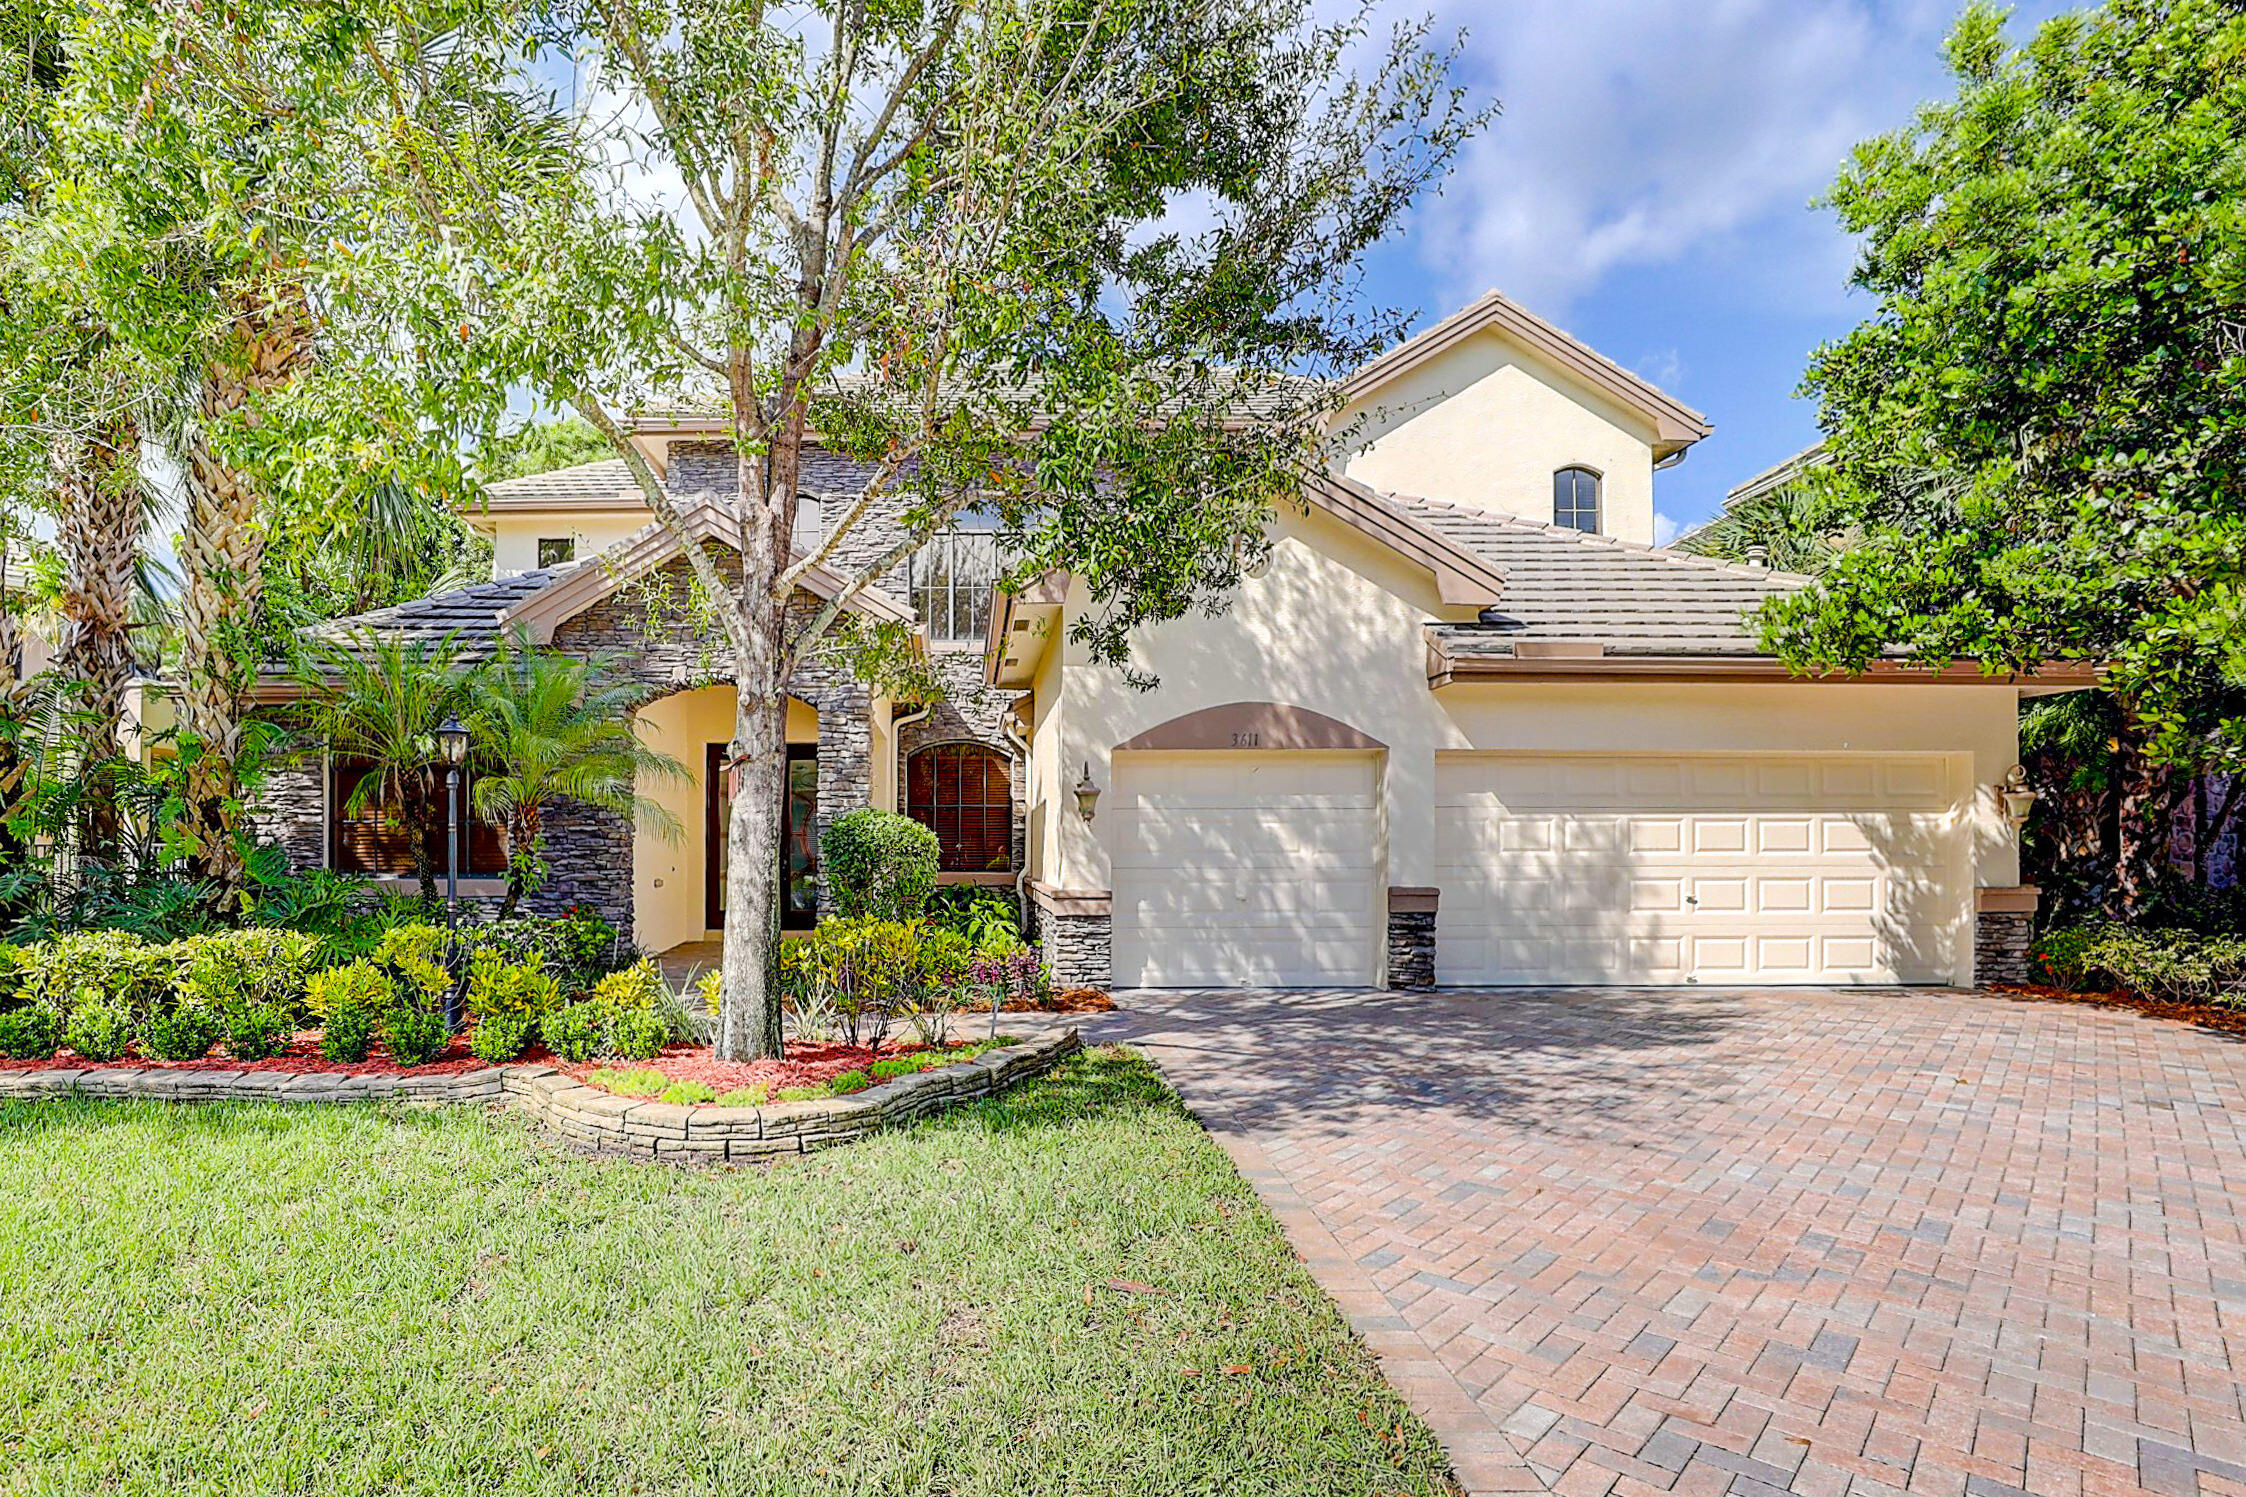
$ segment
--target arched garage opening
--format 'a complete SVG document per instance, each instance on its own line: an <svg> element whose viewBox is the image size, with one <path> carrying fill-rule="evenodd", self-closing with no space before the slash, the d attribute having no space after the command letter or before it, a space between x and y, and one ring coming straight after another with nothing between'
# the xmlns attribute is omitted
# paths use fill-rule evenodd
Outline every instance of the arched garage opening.
<svg viewBox="0 0 2246 1497"><path fill-rule="evenodd" d="M1206 708L1165 722L1115 746L1114 792L1101 814L1112 860L1113 980L1118 987L1371 986L1380 979L1386 908L1379 791L1384 744L1347 723L1308 709L1270 702L1241 702Z"/></svg>

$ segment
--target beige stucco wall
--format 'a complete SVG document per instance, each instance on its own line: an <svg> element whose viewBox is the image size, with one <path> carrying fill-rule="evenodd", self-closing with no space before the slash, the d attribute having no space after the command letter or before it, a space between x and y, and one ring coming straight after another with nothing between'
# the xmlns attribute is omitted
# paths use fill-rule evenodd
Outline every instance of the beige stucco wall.
<svg viewBox="0 0 2246 1497"><path fill-rule="evenodd" d="M494 536L493 578L513 575L536 568L539 539L572 537L577 543L576 557L583 559L637 533L651 521L650 512L642 508L623 511L588 513L551 513L517 512L470 514L470 522Z"/></svg>
<svg viewBox="0 0 2246 1497"><path fill-rule="evenodd" d="M1239 701L1275 701L1336 717L1385 744L1380 777L1387 880L1398 886L1435 885L1434 774L1438 753L1469 750L1623 753L1912 751L1955 755L1956 815L1966 824L1972 884L2016 884L2017 852L1988 787L2017 761L2017 695L2003 686L1576 682L1475 684L1429 691L1421 624L1443 614L1426 579L1332 520L1289 517L1266 575L1246 582L1229 613L1215 619L1191 618L1144 632L1135 660L1161 677L1158 689L1141 694L1067 644L1057 685L1040 678L1034 760L1048 768L1032 779L1033 806L1045 812L1046 880L1071 889L1108 889L1111 875L1103 824L1056 813L1070 801L1049 767L1065 768L1069 783L1086 760L1098 785L1114 786L1113 745L1182 714Z"/></svg>
<svg viewBox="0 0 2246 1497"><path fill-rule="evenodd" d="M1648 544L1654 540L1652 423L1523 350L1495 331L1485 330L1342 411L1336 430L1352 448L1343 463L1346 473L1378 489L1427 497L1549 521L1552 517L1552 474L1562 467L1581 464L1602 474L1602 533Z"/></svg>
<svg viewBox="0 0 2246 1497"><path fill-rule="evenodd" d="M707 856L705 777L707 745L730 740L733 729L734 690L721 686L680 693L653 702L638 714L647 746L678 759L689 771L683 780L641 775L637 793L661 806L678 824L679 835L669 839L643 819L634 838L634 915L636 939L643 946L656 951L705 937ZM791 699L788 705L787 739L793 744L817 741L817 714L808 705Z"/></svg>

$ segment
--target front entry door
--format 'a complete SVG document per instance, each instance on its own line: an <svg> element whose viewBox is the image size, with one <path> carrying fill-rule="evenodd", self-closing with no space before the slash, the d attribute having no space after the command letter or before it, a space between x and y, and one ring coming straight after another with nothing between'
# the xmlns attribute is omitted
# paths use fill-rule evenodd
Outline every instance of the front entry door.
<svg viewBox="0 0 2246 1497"><path fill-rule="evenodd" d="M782 927L808 930L817 920L817 767L815 743L787 745L786 790L783 801L779 873L783 898ZM725 890L728 856L726 833L732 802L732 776L724 769L728 744L707 744L705 841L706 929L722 929L725 910Z"/></svg>

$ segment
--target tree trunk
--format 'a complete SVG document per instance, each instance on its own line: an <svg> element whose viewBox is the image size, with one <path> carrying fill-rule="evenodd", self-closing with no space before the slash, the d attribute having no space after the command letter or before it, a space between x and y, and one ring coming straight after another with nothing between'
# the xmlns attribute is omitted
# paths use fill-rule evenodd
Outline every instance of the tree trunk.
<svg viewBox="0 0 2246 1497"><path fill-rule="evenodd" d="M722 954L722 987L714 1049L718 1059L741 1060L780 1056L783 1050L783 1016L777 983L781 900L778 875L785 777L785 694L772 691L759 700L748 691L739 691L731 762L739 766L741 780L732 800L727 829L728 859Z"/></svg>
<svg viewBox="0 0 2246 1497"><path fill-rule="evenodd" d="M77 836L79 855L110 859L117 855L120 830L113 775L108 766L122 754L120 732L124 692L134 668L131 635L135 573L144 513L138 481L138 426L129 415L115 415L88 434L59 438L50 450L58 502L57 540L66 563L55 664L74 716L69 736L82 770L91 774Z"/></svg>
<svg viewBox="0 0 2246 1497"><path fill-rule="evenodd" d="M311 318L297 287L275 294L243 293L221 347L202 370L196 421L186 444L184 468L188 502L179 555L186 581L182 603L182 727L190 743L181 827L193 873L218 885L223 905L240 906L247 874L242 833L243 787L238 765L244 749L244 714L259 662L257 618L262 602L263 539L258 522L257 492L249 481L212 451L211 430L236 419L255 395L290 384L311 365Z"/></svg>
<svg viewBox="0 0 2246 1497"><path fill-rule="evenodd" d="M2160 866L2166 855L2167 820L2161 813L2167 804L2167 772L2151 764L2147 756L2147 735L2133 714L2125 712L2115 764L2119 788L2116 816L2115 864L2111 914L2124 923L2134 923L2142 917L2155 891Z"/></svg>
<svg viewBox="0 0 2246 1497"><path fill-rule="evenodd" d="M506 888L496 919L503 921L512 917L527 891L528 871L536 865L542 839L542 814L540 806L534 802L517 802L506 814L504 829L507 858Z"/></svg>

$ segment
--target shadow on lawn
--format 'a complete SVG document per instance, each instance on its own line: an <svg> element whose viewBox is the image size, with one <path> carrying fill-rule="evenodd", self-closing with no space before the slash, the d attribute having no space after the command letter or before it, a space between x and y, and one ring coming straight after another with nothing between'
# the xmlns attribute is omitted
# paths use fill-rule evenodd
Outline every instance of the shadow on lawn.
<svg viewBox="0 0 2246 1497"><path fill-rule="evenodd" d="M1756 997L1722 990L1614 989L1392 994L1247 991L1128 994L1116 1019L1095 1026L1098 1040L1122 1040L1143 1048L1198 1109L1221 1110L1244 1125L1350 1132L1387 1113L1440 1109L1556 1135L1624 1140L1672 1136L1697 1110L1719 1107L1733 1094L1741 1068L1783 1063L1786 1031Z"/></svg>

